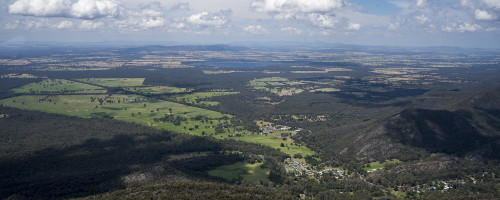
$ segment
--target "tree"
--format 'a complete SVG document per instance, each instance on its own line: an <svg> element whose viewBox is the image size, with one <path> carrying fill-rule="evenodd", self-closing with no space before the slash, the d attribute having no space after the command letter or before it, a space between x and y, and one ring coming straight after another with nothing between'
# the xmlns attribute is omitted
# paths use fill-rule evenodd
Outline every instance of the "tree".
<svg viewBox="0 0 500 200"><path fill-rule="evenodd" d="M282 143L281 142L280 147L285 147L284 143Z"/></svg>

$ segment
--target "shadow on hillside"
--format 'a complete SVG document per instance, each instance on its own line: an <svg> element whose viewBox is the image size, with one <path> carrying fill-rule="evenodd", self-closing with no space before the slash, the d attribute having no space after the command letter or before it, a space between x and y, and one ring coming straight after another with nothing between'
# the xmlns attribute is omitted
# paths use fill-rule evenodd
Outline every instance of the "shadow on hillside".
<svg viewBox="0 0 500 200"><path fill-rule="evenodd" d="M137 136L123 135L118 135L109 140L90 139L79 145L58 149L46 149L25 157L14 160L0 160L0 198L6 198L13 195L22 198L46 199L51 198L65 198L86 196L124 188L121 177L132 172L135 168L131 167L151 164L159 162L168 154L186 152L219 150L218 145L213 142L194 137L186 138L176 138L169 135L141 135Z"/></svg>
<svg viewBox="0 0 500 200"><path fill-rule="evenodd" d="M489 137L485 136L478 131L465 116L472 116L468 111L453 112L442 110L409 109L401 112L401 118L393 120L387 125L387 130L390 136L403 144L426 149L430 152L438 152L462 156L477 150L485 151L483 156L492 157L499 157L495 154L494 149L483 149L494 144L500 137Z"/></svg>

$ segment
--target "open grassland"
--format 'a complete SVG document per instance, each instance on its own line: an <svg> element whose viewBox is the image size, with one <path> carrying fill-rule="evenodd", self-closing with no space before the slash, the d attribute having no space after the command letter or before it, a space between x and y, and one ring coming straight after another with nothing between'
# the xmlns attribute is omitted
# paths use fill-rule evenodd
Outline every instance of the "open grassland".
<svg viewBox="0 0 500 200"><path fill-rule="evenodd" d="M233 139L248 142L260 144L272 147L272 148L276 148L283 152L292 156L296 154L301 154L302 157L315 155L316 153L304 146L295 144L295 141L289 137L281 137L281 133L285 133L296 134L292 131L280 131L278 132L270 133L266 135L263 134L243 135L240 137L233 137ZM300 161L305 163L304 159L298 159ZM280 145L283 144L283 147Z"/></svg>
<svg viewBox="0 0 500 200"><path fill-rule="evenodd" d="M385 167L386 164L393 164L402 162L396 159L392 159L394 160L386 160L385 162L381 163L377 161L378 162L372 162L366 165L365 165L363 169L366 171L371 171L380 169Z"/></svg>
<svg viewBox="0 0 500 200"><path fill-rule="evenodd" d="M18 73L13 73L9 74L1 75L0 78L40 78L36 76L31 74L26 74L22 73L24 74Z"/></svg>
<svg viewBox="0 0 500 200"><path fill-rule="evenodd" d="M300 93L304 91L303 89L296 87L296 86L304 84L303 82L291 81L285 78L277 77L269 77L271 78L267 78L255 79L249 82L249 86L256 90L263 90L281 96L291 96L291 95Z"/></svg>
<svg viewBox="0 0 500 200"><path fill-rule="evenodd" d="M100 87L86 84L67 80L61 79L45 79L39 82L31 83L11 90L16 93L27 94L44 94L48 93L59 94L65 94L72 93L70 94L87 93L106 93L105 89Z"/></svg>
<svg viewBox="0 0 500 200"><path fill-rule="evenodd" d="M204 131L207 135L215 133L215 126L222 123L229 124L229 119L233 116L221 114L217 112L166 101L161 101L152 99L148 99L142 96L136 95L64 95L34 96L29 95L0 100L0 104L5 106L14 107L22 109L35 110L52 113L62 114L86 118L97 117L108 117L124 121L137 123L158 128L180 132L186 132L202 136ZM157 120L169 115L172 120L165 121Z"/></svg>
<svg viewBox="0 0 500 200"><path fill-rule="evenodd" d="M342 90L335 88L320 88L318 89L311 90L308 92L338 92Z"/></svg>
<svg viewBox="0 0 500 200"><path fill-rule="evenodd" d="M146 78L87 78L85 79L78 79L76 80L92 84L97 85L108 87L125 87L142 86L145 79Z"/></svg>
<svg viewBox="0 0 500 200"><path fill-rule="evenodd" d="M172 100L183 103L187 103L196 105L201 104L205 105L214 106L219 104L219 102L205 100L212 97L230 95L238 94L240 92L196 92L196 93L177 95L170 97Z"/></svg>
<svg viewBox="0 0 500 200"><path fill-rule="evenodd" d="M252 164L244 162L237 162L237 163L229 165L222 166L208 172L208 174L212 176L221 177L228 180L240 180L243 182L247 182L255 184L260 184L260 182L269 182L271 181L267 178L270 170L266 168L261 168L263 163L258 163Z"/></svg>
<svg viewBox="0 0 500 200"><path fill-rule="evenodd" d="M155 94L171 94L182 93L191 91L190 89L173 87L165 86L146 86L144 87L125 87L123 88L124 90L132 92L146 95Z"/></svg>

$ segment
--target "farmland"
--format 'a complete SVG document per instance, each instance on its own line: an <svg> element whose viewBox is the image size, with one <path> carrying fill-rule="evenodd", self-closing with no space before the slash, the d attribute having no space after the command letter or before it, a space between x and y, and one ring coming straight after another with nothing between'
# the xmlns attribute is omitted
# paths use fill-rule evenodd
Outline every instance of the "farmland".
<svg viewBox="0 0 500 200"><path fill-rule="evenodd" d="M43 96L33 96L27 95L1 100L2 105L24 109L43 111L51 113L62 114L86 118L97 117L107 117L129 122L133 122L162 129L183 132L191 132L199 135L203 132L214 134L215 132L213 126L226 121L221 119L232 117L217 112L166 101L162 101L150 99L137 95L67 95ZM157 120L166 116L170 116L174 120L166 121Z"/></svg>
<svg viewBox="0 0 500 200"><path fill-rule="evenodd" d="M106 93L105 89L100 87L81 83L68 80L60 79L43 79L42 81L34 83L29 84L12 90L16 93L29 94L37 94L58 93L72 94L79 93Z"/></svg>
<svg viewBox="0 0 500 200"><path fill-rule="evenodd" d="M68 87L74 91L84 91L91 94L92 89L106 93L104 89L97 86L61 79L56 80L45 79L40 82L30 84L14 89L14 91L37 91L44 89L53 95L26 95L0 100L0 104L11 107L61 114L85 118L97 118L102 117L137 123L156 128L203 136L210 136L222 139L227 138L260 144L279 149L283 152L290 155L300 154L304 157L308 155L314 155L314 152L303 146L297 145L289 136L296 133L292 131L263 134L245 132L244 127L232 126L230 120L233 116L205 109L188 106L183 104L196 104L217 105L218 102L204 100L212 97L238 94L238 92L219 91L207 92L199 92L171 97L182 104L150 98L144 96L119 94L107 95L102 94L88 95L67 95ZM112 79L84 79L88 82L109 87L117 87L123 85L134 85L141 84L145 79L129 79L116 78ZM183 91L187 89L162 86L141 87L135 86L125 86L125 90L139 93L147 91L143 88L152 88L158 92L173 91ZM288 136L281 137L282 133Z"/></svg>
<svg viewBox="0 0 500 200"><path fill-rule="evenodd" d="M207 100L208 98L220 96L231 95L238 94L238 92L233 92L217 91L213 91L211 92L197 92L189 94L177 95L175 95L168 98L172 99L174 101L184 103L197 105L200 104L205 105L214 106L219 104L219 102Z"/></svg>
<svg viewBox="0 0 500 200"><path fill-rule="evenodd" d="M188 92L192 91L190 89L173 87L165 86L145 86L139 87L135 86L133 87L123 87L124 90L145 95L151 95L151 94L155 95L160 94L173 94L180 93Z"/></svg>

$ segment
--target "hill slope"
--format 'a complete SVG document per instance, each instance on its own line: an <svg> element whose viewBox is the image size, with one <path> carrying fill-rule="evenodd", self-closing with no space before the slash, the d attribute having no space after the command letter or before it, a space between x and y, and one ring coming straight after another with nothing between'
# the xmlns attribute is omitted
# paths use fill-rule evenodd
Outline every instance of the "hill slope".
<svg viewBox="0 0 500 200"><path fill-rule="evenodd" d="M447 110L407 109L377 125L360 133L350 144L346 144L340 154L345 155L355 155L357 159L369 161L395 158L405 160L413 160L430 153L441 153L477 159L488 158L498 159L500 139L500 102L500 88L495 88L458 101Z"/></svg>

